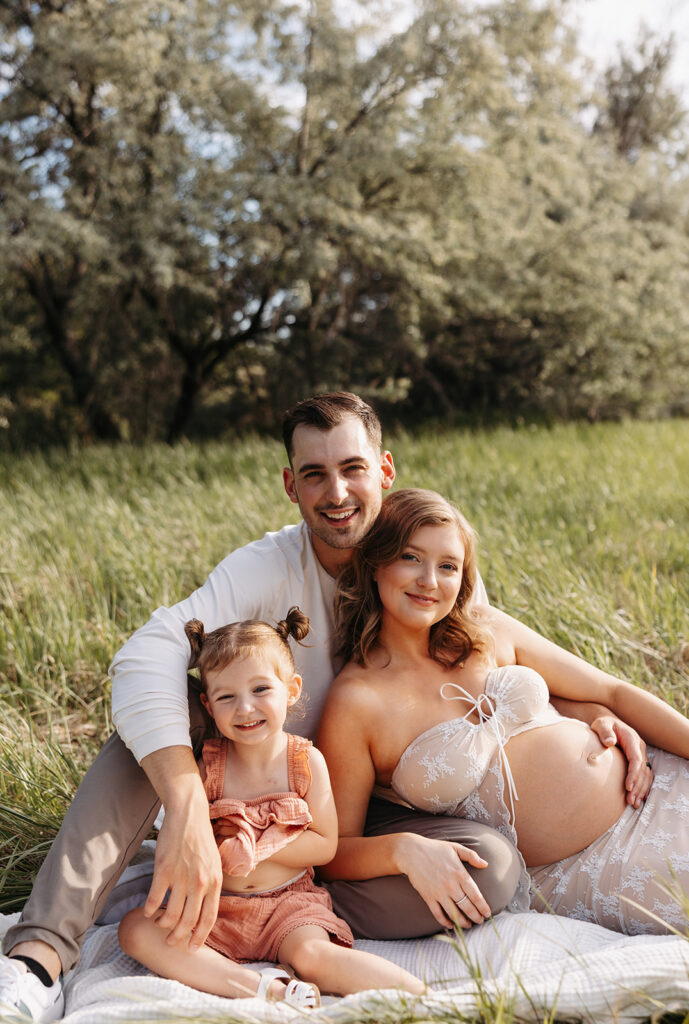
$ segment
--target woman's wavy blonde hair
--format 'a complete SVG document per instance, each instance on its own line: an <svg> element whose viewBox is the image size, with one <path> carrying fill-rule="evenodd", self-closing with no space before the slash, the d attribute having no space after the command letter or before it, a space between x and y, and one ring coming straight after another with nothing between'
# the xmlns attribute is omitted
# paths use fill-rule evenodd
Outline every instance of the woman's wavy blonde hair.
<svg viewBox="0 0 689 1024"><path fill-rule="evenodd" d="M417 530L423 526L451 524L455 526L464 549L461 586L455 604L446 617L431 627L428 653L434 660L447 667L454 667L475 651L484 653L492 647L492 635L478 624L470 607L477 576L476 532L457 508L436 492L415 488L406 488L393 493L383 503L381 511L372 528L338 578L335 602L336 622L334 653L338 657L366 665L379 636L382 619L382 607L374 577L377 568L390 564L399 557Z"/></svg>

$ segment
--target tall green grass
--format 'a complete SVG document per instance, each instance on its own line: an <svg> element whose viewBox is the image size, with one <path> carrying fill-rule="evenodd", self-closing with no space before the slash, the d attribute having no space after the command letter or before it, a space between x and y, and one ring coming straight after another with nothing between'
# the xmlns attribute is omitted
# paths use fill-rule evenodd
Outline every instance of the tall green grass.
<svg viewBox="0 0 689 1024"><path fill-rule="evenodd" d="M231 549L299 517L280 485L283 453L277 444L249 437L234 443L135 449L105 447L0 459L0 910L19 906L79 777L110 728L107 666L115 650L157 605L173 603L203 582L209 570ZM431 486L457 501L478 529L481 540L481 567L492 601L596 664L656 691L686 711L689 684L689 422L672 422L446 432L435 430L387 438L398 468L398 485Z"/></svg>

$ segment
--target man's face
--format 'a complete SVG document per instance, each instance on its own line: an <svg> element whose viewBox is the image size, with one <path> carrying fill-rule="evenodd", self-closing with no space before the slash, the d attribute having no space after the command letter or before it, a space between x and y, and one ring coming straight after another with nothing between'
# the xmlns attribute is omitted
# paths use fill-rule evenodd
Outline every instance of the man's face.
<svg viewBox="0 0 689 1024"><path fill-rule="evenodd" d="M292 467L283 471L285 489L291 501L298 503L301 513L311 532L313 545L320 562L333 576L347 559L349 551L360 542L370 529L380 510L383 489L391 488L395 474L391 453L377 451L372 445L360 420L354 416L347 416L340 424L327 431L304 425L297 426L293 436Z"/></svg>

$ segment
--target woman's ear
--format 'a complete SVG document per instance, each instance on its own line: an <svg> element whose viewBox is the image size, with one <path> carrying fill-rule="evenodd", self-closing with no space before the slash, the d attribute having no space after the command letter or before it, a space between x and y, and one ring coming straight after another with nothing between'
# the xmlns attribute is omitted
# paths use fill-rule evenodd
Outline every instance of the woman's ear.
<svg viewBox="0 0 689 1024"><path fill-rule="evenodd" d="M287 706L291 707L298 701L301 694L302 686L302 679L300 675L295 673L286 685L288 694L287 699Z"/></svg>

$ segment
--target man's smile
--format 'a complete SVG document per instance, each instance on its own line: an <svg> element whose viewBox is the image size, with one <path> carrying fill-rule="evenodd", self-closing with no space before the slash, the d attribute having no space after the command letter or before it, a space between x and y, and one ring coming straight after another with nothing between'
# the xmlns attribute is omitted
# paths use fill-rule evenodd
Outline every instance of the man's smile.
<svg viewBox="0 0 689 1024"><path fill-rule="evenodd" d="M329 522L338 523L344 522L352 518L358 511L357 507L353 509L341 510L321 510L320 514L326 518Z"/></svg>

